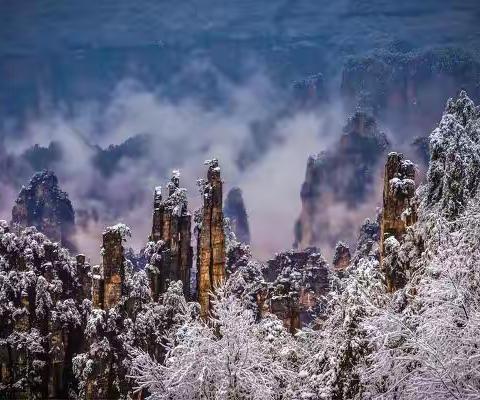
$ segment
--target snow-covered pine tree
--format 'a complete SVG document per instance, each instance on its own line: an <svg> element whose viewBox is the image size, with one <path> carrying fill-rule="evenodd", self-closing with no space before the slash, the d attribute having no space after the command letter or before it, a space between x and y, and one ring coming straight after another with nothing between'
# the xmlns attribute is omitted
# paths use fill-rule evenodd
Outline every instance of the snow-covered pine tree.
<svg viewBox="0 0 480 400"><path fill-rule="evenodd" d="M361 376L366 388L365 396L386 399L480 399L480 207L480 111L463 91L457 99L449 101L440 123L430 136L430 148L431 158L426 185L417 192L420 202L417 223L411 227L404 241L395 249L398 259L409 266L411 278L406 287L394 295L387 307L379 309L362 323L373 349L366 362ZM402 299L399 306L394 303L397 299Z"/></svg>

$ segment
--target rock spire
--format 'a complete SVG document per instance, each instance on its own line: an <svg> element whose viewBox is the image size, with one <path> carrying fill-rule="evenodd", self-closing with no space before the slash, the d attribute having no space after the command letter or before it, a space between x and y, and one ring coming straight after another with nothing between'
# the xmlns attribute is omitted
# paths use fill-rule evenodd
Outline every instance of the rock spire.
<svg viewBox="0 0 480 400"><path fill-rule="evenodd" d="M208 314L210 307L210 294L225 278L225 237L223 223L222 184L218 160L215 159L206 161L206 165L208 165L207 177L207 181L202 180L199 182L203 196L203 206L196 219L197 225L196 229L197 233L197 289L198 301L201 307L201 315L204 319Z"/></svg>

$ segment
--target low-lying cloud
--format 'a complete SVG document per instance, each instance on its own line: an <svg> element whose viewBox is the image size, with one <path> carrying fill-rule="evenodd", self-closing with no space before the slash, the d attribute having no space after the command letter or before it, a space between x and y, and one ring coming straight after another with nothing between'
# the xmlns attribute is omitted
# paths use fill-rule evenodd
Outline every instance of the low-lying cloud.
<svg viewBox="0 0 480 400"><path fill-rule="evenodd" d="M82 221L77 234L78 248L94 261L98 261L102 232L105 226L121 221L129 225L134 233L130 243L137 250L144 246L151 227L152 188L167 182L173 169L181 170L181 185L188 189L191 210L200 206L200 197L197 191L196 180L205 175L204 160L214 156L220 160L226 191L234 185L243 189L252 235L252 247L255 254L263 258L290 247L293 241L293 227L300 210L300 187L304 177L307 157L326 148L334 139L345 119L340 107L332 105L321 110L293 111L287 104L287 96L274 87L262 75L258 75L242 86L224 83L225 103L217 107L206 105L194 98L174 102L162 96L160 90L146 89L134 81L126 80L120 83L112 94L111 100L106 106L92 102L80 104L69 116L56 111L30 122L21 134L8 140L6 146L9 152L19 154L36 143L47 147L53 140L61 144L63 158L54 168L63 190L67 191L77 212L77 221L80 215L97 215ZM150 134L152 139L147 152L140 158L122 158L116 167L116 172L107 176L101 173L92 160L98 149L121 143L137 134ZM258 152L252 159L256 160L243 169L237 161L246 148ZM13 195L3 200L0 218L8 219ZM269 121L267 129L253 134L253 126L260 121ZM271 145L257 148L258 134L269 136L259 139ZM8 188L13 193L20 188Z"/></svg>

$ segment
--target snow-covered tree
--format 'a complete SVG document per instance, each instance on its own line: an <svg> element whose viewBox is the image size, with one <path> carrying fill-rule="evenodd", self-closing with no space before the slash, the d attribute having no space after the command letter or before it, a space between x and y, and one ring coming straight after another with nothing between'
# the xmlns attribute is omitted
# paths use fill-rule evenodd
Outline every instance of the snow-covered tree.
<svg viewBox="0 0 480 400"><path fill-rule="evenodd" d="M75 380L65 379L62 384L56 385L54 394L48 386L49 371L54 371L66 377L71 378L71 355L82 347L82 331L85 326L85 308L81 294L82 290L78 267L76 261L70 257L67 250L52 242L34 228L27 228L17 233L12 233L6 221L0 221L0 362L2 366L2 378L0 384L0 393L13 397L44 398L50 394L59 397L65 397L70 389L75 389Z"/></svg>
<svg viewBox="0 0 480 400"><path fill-rule="evenodd" d="M345 271L345 275L341 280L334 277L332 284L334 289L329 295L329 299L325 313L325 319L319 323L318 331L306 330L296 335L303 348L304 358L301 363L299 376L301 384L297 386L298 398L339 400L361 398L362 392L360 371L359 367L370 349L362 323L370 314L384 300L385 288L378 266L378 261L371 259L362 259L357 266L352 265Z"/></svg>
<svg viewBox="0 0 480 400"><path fill-rule="evenodd" d="M292 338L275 318L256 323L254 313L249 309L235 296L220 287L214 298L212 316L208 324L195 316L187 320L171 335L167 355L163 364L159 363L143 351L133 350L134 358L132 365L131 374L140 389L146 389L151 395L151 399L273 399L280 398L290 376L287 366L293 350Z"/></svg>
<svg viewBox="0 0 480 400"><path fill-rule="evenodd" d="M379 309L363 322L373 349L366 361L362 375L366 388L366 396L387 399L480 399L480 198L479 194L480 150L480 113L465 93L461 93L457 100L450 100L438 128L434 130L430 138L431 162L426 185L417 194L421 200L418 221L410 230L404 241L396 246L394 252L399 261L409 266L410 278L405 288L395 294L388 305Z"/></svg>
<svg viewBox="0 0 480 400"><path fill-rule="evenodd" d="M166 336L192 314L192 306L187 303L183 294L183 287L180 281L171 283L167 291L160 298L158 302L152 301L149 284L145 271L135 271L129 260L125 260L124 268L125 272L122 297L117 305L107 310L99 309L93 309L89 315L85 330L85 335L88 342L88 347L85 352L76 355L74 359L74 371L79 383L79 395L83 397L91 393L108 398L127 396L131 394L132 381L126 376L130 365L129 353L131 348L141 349L156 358L162 361L165 354ZM105 375L113 383L113 387L104 386Z"/></svg>

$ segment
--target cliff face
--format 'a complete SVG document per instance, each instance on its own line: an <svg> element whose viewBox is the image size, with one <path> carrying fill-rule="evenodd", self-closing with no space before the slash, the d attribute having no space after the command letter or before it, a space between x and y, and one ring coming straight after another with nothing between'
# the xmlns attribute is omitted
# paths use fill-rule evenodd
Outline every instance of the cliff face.
<svg viewBox="0 0 480 400"><path fill-rule="evenodd" d="M232 229L236 237L236 239L245 244L250 244L250 233L247 214L242 195L241 188L235 187L228 192L224 208L224 213L225 217L230 219Z"/></svg>
<svg viewBox="0 0 480 400"><path fill-rule="evenodd" d="M203 195L203 207L197 221L197 292L198 298L201 308L201 316L205 318L210 310L210 292L224 281L225 277L225 239L223 217L223 211L222 184L218 160L214 159L206 162L208 166L207 177L207 182L201 182L201 191Z"/></svg>
<svg viewBox="0 0 480 400"><path fill-rule="evenodd" d="M381 264L386 277L389 290L394 291L403 287L408 280L410 272L416 268L428 242L432 243L431 226L445 224L445 233L451 229L449 223L454 220L473 204L479 188L480 159L478 149L478 138L480 115L479 109L463 90L457 98L449 100L438 127L433 130L429 138L430 161L425 186L415 194L415 166L400 153L390 153L385 168L383 211L381 220L380 251ZM442 229L438 233L439 237L444 234ZM430 218L435 221L426 221L425 218ZM419 215L419 223L415 224Z"/></svg>
<svg viewBox="0 0 480 400"><path fill-rule="evenodd" d="M162 199L162 187L156 187L154 194L154 205L152 231L150 238L151 243L146 252L147 256L150 260L148 267L152 291L154 298L158 298L159 294L165 292L170 282L180 280L183 284L184 294L188 299L191 295L190 286L193 252L191 241L191 215L188 211L187 204L186 190L179 187L179 174L176 172L167 186L167 196L165 200Z"/></svg>
<svg viewBox="0 0 480 400"><path fill-rule="evenodd" d="M357 215L362 205L375 193L375 172L388 146L388 142L385 135L379 131L374 118L364 113L358 112L350 119L344 129L344 133L334 149L309 158L307 165L306 176L301 191L302 210L295 229L295 247L302 248L317 245L325 245L333 249L338 240L353 241L356 233L352 228L353 222L347 218L348 210L355 210ZM373 204L369 209L364 211L366 217L375 211Z"/></svg>
<svg viewBox="0 0 480 400"><path fill-rule="evenodd" d="M21 190L12 211L12 225L17 224L22 227L34 226L52 240L58 242L63 246L74 249L73 238L75 220L73 208L67 194L59 189L57 177L51 171L44 171L36 174L31 178L29 185Z"/></svg>
<svg viewBox="0 0 480 400"><path fill-rule="evenodd" d="M416 206L413 201L415 193L415 166L410 160L405 160L403 154L391 152L388 156L385 168L382 221L381 219L380 251L381 263L386 275L387 283L388 288L392 291L401 287L405 284L406 278L402 272L393 267L391 256L394 249L398 246L406 232L406 228L416 222L417 218Z"/></svg>
<svg viewBox="0 0 480 400"><path fill-rule="evenodd" d="M480 88L478 84L480 76L480 63L473 55L460 49L450 48L438 48L430 50L410 52L378 52L371 55L352 59L345 65L342 76L341 90L348 109L354 109L359 106L372 112L390 125L402 136L421 135L431 131L441 116L441 111L448 98L455 95L460 88L467 90L475 98L480 97Z"/></svg>

